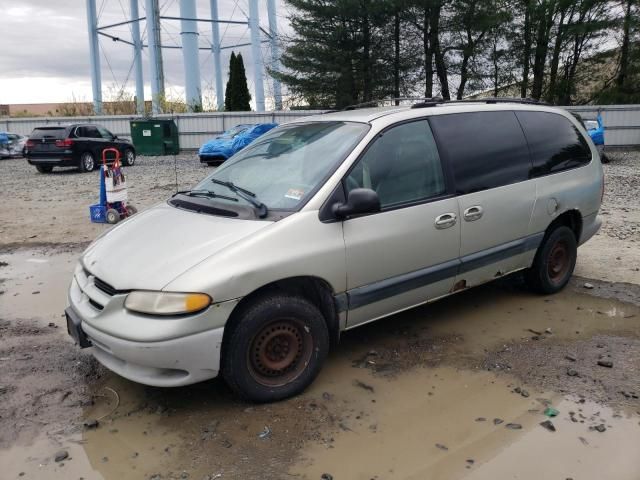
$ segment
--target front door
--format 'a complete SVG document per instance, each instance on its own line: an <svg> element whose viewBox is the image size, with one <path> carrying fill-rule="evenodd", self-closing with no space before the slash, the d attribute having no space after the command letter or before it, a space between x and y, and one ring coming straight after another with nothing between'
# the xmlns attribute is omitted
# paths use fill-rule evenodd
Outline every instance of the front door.
<svg viewBox="0 0 640 480"><path fill-rule="evenodd" d="M347 193L355 188L369 188L377 192L381 203L381 212L344 220L343 225L346 254L348 299L349 303L348 328L419 304L447 293L453 285L458 262L460 231L458 200L450 194L433 136L426 120L419 120L392 127L377 137L354 166L344 182Z"/></svg>
<svg viewBox="0 0 640 480"><path fill-rule="evenodd" d="M488 111L434 116L430 121L443 153L447 158L453 172L461 219L460 271L456 281L457 288L474 286L525 266L526 252L537 246L534 238L528 238L527 234L536 196L535 180L529 180L531 165L529 153L524 135L513 111Z"/></svg>

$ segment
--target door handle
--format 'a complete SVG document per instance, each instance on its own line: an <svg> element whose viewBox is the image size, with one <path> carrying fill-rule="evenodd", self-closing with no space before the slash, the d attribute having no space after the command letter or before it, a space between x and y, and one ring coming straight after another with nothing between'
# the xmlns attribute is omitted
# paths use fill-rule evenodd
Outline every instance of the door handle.
<svg viewBox="0 0 640 480"><path fill-rule="evenodd" d="M445 229L451 227L456 224L457 218L456 213L446 213L436 217L435 222L435 227L438 229Z"/></svg>
<svg viewBox="0 0 640 480"><path fill-rule="evenodd" d="M464 211L463 216L466 221L473 221L477 220L481 218L483 214L483 209L481 206L477 205L478 206L472 206L468 208Z"/></svg>

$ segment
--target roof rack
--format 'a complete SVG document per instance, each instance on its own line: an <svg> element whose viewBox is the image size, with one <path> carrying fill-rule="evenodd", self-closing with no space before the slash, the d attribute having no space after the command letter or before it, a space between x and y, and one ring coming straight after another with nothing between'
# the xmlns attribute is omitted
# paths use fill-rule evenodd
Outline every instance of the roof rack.
<svg viewBox="0 0 640 480"><path fill-rule="evenodd" d="M398 98L379 99L352 105L344 107L341 111L347 111L354 110L362 108L374 108L384 106L399 106L400 102L424 102L432 100L431 98L417 97L396 97Z"/></svg>
<svg viewBox="0 0 640 480"><path fill-rule="evenodd" d="M530 98L506 97L489 97L480 99L444 100L435 98L425 102L412 105L411 108L422 108L431 107L442 104L471 103L484 103L488 104L509 103L545 105L550 106L550 104Z"/></svg>

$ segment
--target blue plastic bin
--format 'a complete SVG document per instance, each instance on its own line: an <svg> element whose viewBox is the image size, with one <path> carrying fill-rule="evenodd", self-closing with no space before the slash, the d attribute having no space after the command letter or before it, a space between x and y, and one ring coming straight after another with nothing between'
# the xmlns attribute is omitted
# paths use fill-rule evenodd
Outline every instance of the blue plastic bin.
<svg viewBox="0 0 640 480"><path fill-rule="evenodd" d="M90 205L90 216L91 222L96 223L106 223L106 213L107 209L105 205L98 204Z"/></svg>

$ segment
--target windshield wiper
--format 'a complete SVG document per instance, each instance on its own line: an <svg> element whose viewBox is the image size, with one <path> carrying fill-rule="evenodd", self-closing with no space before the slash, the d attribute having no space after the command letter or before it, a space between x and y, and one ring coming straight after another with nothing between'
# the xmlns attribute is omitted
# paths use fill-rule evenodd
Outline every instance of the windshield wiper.
<svg viewBox="0 0 640 480"><path fill-rule="evenodd" d="M238 199L233 197L222 195L216 194L215 192L207 190L185 190L183 191L179 191L174 194L173 197L179 194L182 195L194 197L211 198L219 198L228 200L238 202Z"/></svg>
<svg viewBox="0 0 640 480"><path fill-rule="evenodd" d="M257 209L259 218L264 218L268 215L268 210L266 205L260 201L258 199L255 193L245 189L237 186L229 181L223 181L213 178L212 177L211 181L216 184L221 185L226 187L248 202L252 204Z"/></svg>

